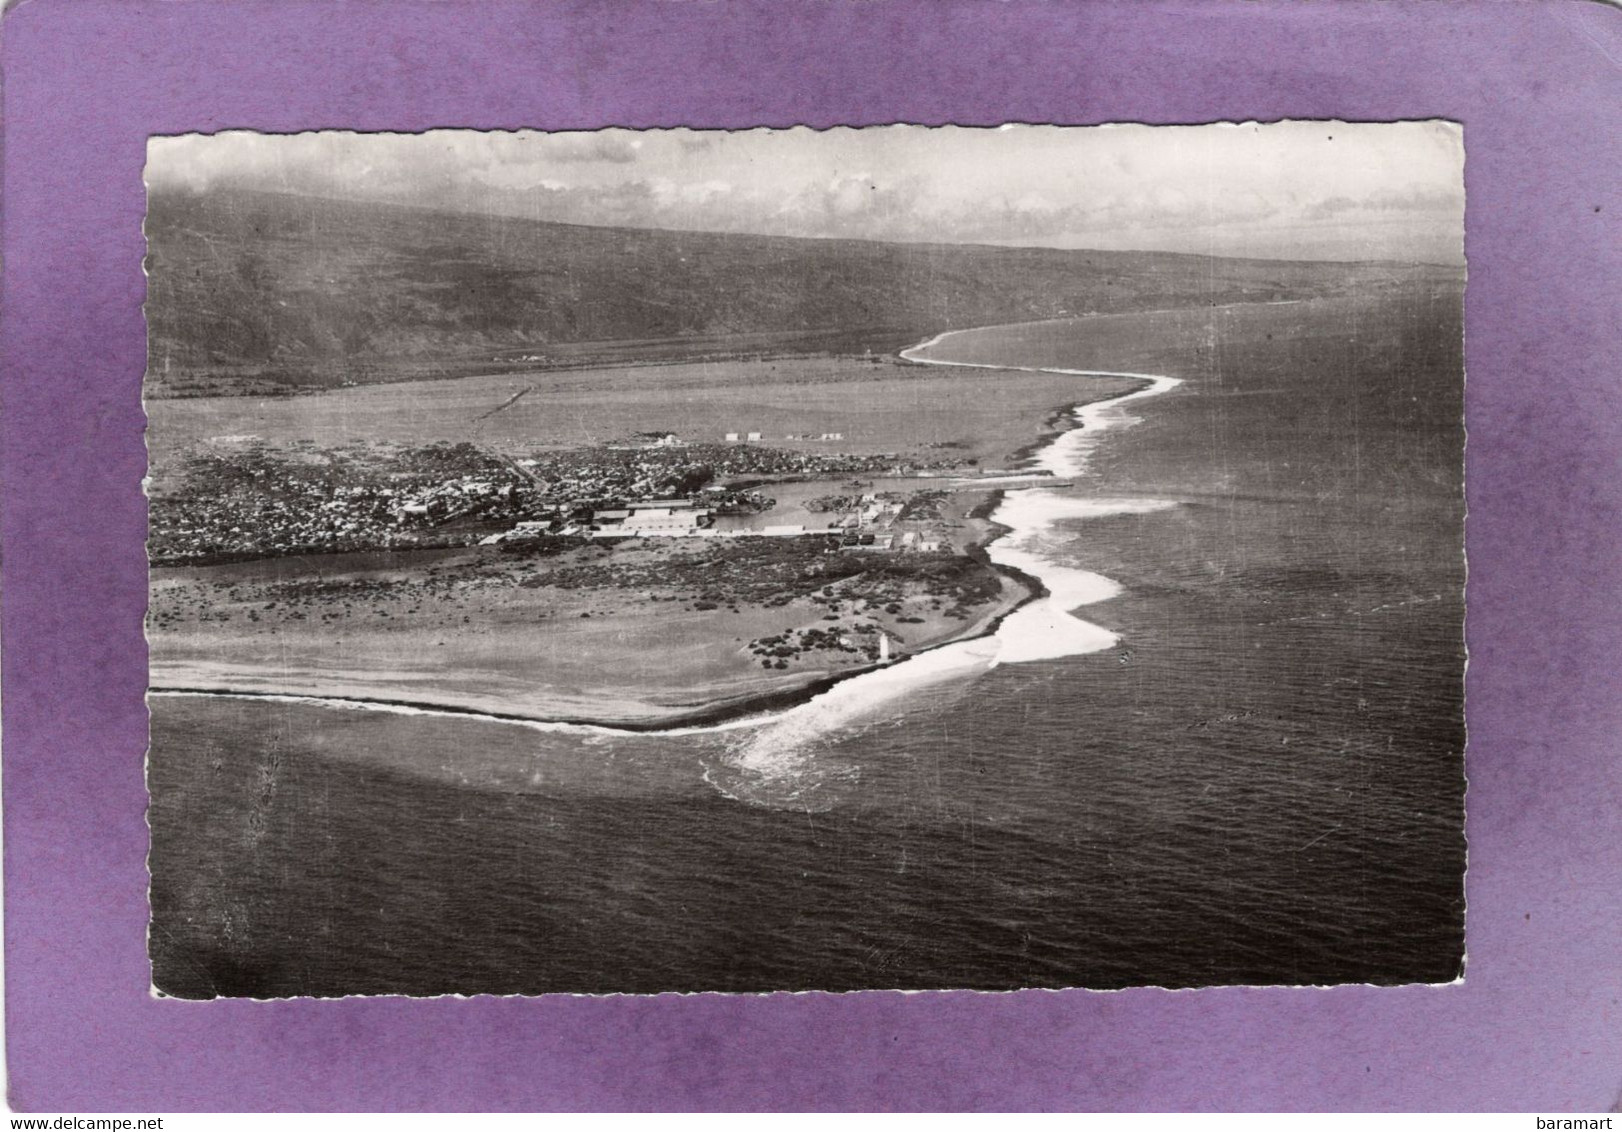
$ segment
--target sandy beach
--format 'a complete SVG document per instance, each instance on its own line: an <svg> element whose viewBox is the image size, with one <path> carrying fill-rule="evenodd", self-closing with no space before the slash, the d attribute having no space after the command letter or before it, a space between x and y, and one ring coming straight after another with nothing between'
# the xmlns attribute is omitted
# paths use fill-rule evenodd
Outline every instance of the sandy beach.
<svg viewBox="0 0 1622 1132"><path fill-rule="evenodd" d="M192 644L153 639L152 690L161 693L274 695L475 713L501 719L595 725L626 731L694 726L741 718L799 702L843 680L875 669L874 663L810 665L789 673L763 672L739 655L736 640L745 620L776 625L785 620L781 608L727 616L696 647L676 656L648 646L671 629L656 606L593 619L589 629L568 618L541 634L485 633L479 644L430 642L436 629L416 629L335 643L279 644L274 653L244 638L211 638ZM933 624L908 625L910 641L896 658L992 632L1001 619L1038 595L1032 583L1007 576L1000 595L966 623L936 616ZM582 673L581 654L598 657L589 670ZM513 652L531 645L521 664L513 664ZM222 654L249 657L243 661L221 660Z"/></svg>
<svg viewBox="0 0 1622 1132"><path fill-rule="evenodd" d="M957 604L935 582L875 582L863 573L792 599L704 601L720 593L676 576L703 566L696 540L655 540L616 548L607 559L637 584L570 587L540 583L587 568L554 559L543 566L487 547L399 555L350 554L154 570L149 633L153 690L288 695L477 712L497 717L646 729L740 717L799 701L874 665L866 651L879 631L889 638L894 660L986 632L1041 590L1030 578L987 564L979 549L1004 529L969 513L987 492L959 496L961 550L948 561L979 589ZM794 650L765 668L762 642L787 642ZM608 551L588 547L580 557Z"/></svg>
<svg viewBox="0 0 1622 1132"><path fill-rule="evenodd" d="M995 573L996 592L970 604L947 605L925 585L859 601L843 590L759 603L667 585L660 576L682 566L694 540L637 540L612 552L617 565L643 568L636 586L560 589L548 584L557 574L483 548L393 556L341 555L153 571L152 689L157 692L293 696L347 703L483 714L495 718L645 731L712 724L798 705L880 665L849 645L888 636L894 665L930 651L993 634L1018 610L1021 640L1003 646L1009 657L1106 646L1114 639L1055 606L1040 560L1017 547L1047 524L1043 509L1030 504L1042 481L1025 480L1007 493L959 491L946 498L960 564ZM1169 388L1152 375L1009 367L937 356L952 331L909 348L900 356L912 365L999 369L1076 380L1076 401L1046 413L1044 441L1009 454L1003 465L1057 478L1082 470L1087 452L1111 421L1099 408ZM790 663L760 660L759 641L823 642L829 632L846 646L801 648ZM1061 600L1075 606L1108 595L1108 586L1056 578ZM1086 381L1096 382L1103 397L1088 408Z"/></svg>

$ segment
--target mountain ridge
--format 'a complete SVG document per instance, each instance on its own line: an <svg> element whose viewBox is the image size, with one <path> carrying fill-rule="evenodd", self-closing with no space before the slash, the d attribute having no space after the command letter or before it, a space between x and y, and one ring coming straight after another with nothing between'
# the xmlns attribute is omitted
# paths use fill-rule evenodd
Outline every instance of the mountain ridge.
<svg viewBox="0 0 1622 1132"><path fill-rule="evenodd" d="M266 393L497 370L795 353L887 353L942 329L1178 305L1315 297L1421 277L1450 278L1459 273L1434 265L1234 259L1169 252L1132 252L881 241L597 226L241 189L191 190L151 190L147 223L149 394Z"/></svg>

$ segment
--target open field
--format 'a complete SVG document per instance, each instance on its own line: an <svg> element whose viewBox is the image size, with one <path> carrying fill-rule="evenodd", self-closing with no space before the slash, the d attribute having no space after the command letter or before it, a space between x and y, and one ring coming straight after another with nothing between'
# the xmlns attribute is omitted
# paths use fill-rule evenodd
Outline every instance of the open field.
<svg viewBox="0 0 1622 1132"><path fill-rule="evenodd" d="M1043 436L1048 418L1078 402L1108 397L1130 388L1130 382L1038 373L976 373L886 361L833 358L796 358L757 362L667 365L479 377L346 388L295 398L213 397L149 401L149 441L155 465L186 446L219 438L253 436L273 445L306 440L322 448L378 441L406 444L465 441L514 452L583 447L622 440L637 432L670 431L690 442L721 443L727 432L759 432L771 447L835 453L889 453L935 461L955 457L993 466ZM840 441L784 440L787 435L842 433ZM532 389L506 408L498 407L525 389Z"/></svg>
<svg viewBox="0 0 1622 1132"><path fill-rule="evenodd" d="M1172 373L1186 384L1135 409L1139 423L1100 444L1073 495L1178 499L1177 507L1073 523L1045 550L1058 564L1108 575L1124 592L1082 614L1123 634L1122 648L1052 663L1001 665L964 690L925 691L892 724L825 733L771 785L818 811L786 822L782 810L715 799L772 797L724 736L562 737L477 721L199 697L153 698L154 974L163 990L200 998L218 994L590 990L1093 986L1437 981L1456 978L1463 937L1461 306L1457 289L1340 304L1176 314L998 328L951 339L947 357ZM155 612L205 600L232 620L198 623L192 613L153 630L155 681L416 699L518 713L526 696L556 712L642 723L675 715L674 701L794 686L827 666L810 650L782 670L761 668L746 635L833 623L808 594L783 607L697 610L703 586L637 614L601 588L524 588L525 560L457 550L261 561L156 573ZM247 618L267 585L380 580L392 570L416 585L326 605L312 592L273 633ZM586 658L572 681L509 665L517 647L547 658ZM707 929L677 947L645 930L650 906ZM665 705L617 687L591 658L609 654ZM675 551L625 550L673 579ZM652 661L684 662L676 641L703 634L689 674ZM405 958L392 944L405 924L430 942ZM455 562L442 593L425 602L428 572ZM497 562L509 581L483 590L479 570ZM930 627L894 619L912 647ZM624 894L622 911L604 915L603 893ZM439 620L399 626L415 605Z"/></svg>
<svg viewBox="0 0 1622 1132"><path fill-rule="evenodd" d="M822 539L632 540L543 552L474 547L380 553L293 554L222 565L154 569L150 621L153 686L313 694L436 704L506 714L647 726L801 688L873 663L881 630L897 656L977 632L1030 595L1026 586L965 555L995 532L972 513L988 499L986 491L949 491L951 479L843 474L760 478L758 489L778 502L769 512L720 519L722 529L788 525L825 528L836 515L810 507L815 499L875 492L932 500L927 523L951 548L944 554L829 553ZM341 457L384 483L392 466L373 447L451 442L512 453L569 452L647 432L673 432L713 451L727 431L763 433L762 446L834 455L891 452L921 464L1002 467L1078 401L1114 395L1135 382L1043 374L999 374L989 395L987 375L890 361L794 358L755 363L647 366L506 378L494 376L341 389L298 398L225 397L158 400L149 405L155 500L210 487L178 480L184 454L202 449L253 479ZM281 462L249 456L250 436L285 454ZM843 432L841 441L796 441L784 436ZM331 489L360 484L358 469ZM317 490L303 505L324 507Z"/></svg>
<svg viewBox="0 0 1622 1132"><path fill-rule="evenodd" d="M974 632L1022 599L1025 588L962 556L993 533L970 513L986 493L962 491L943 496L939 526L956 554L934 555L981 588L972 602L949 597L950 583L898 576L930 556L830 555L818 540L649 540L540 551L466 547L380 555L312 554L223 566L158 569L153 574L151 631L154 684L397 699L543 717L646 724L766 693L790 690L872 663L879 629L891 637L898 655ZM926 366L889 360L797 357L751 362L641 366L352 387L295 398L226 397L161 400L149 404L155 479L167 491L166 471L184 451L233 452L245 436L313 458L345 446L452 442L512 453L576 450L651 432L671 432L696 445L715 445L729 432L760 432L765 447L834 454L895 453L896 461L1001 468L1055 428L1072 405L1133 389L1135 380ZM1260 358L1291 360L1273 381L1313 381L1327 407L1355 388L1338 380L1351 348L1375 348L1391 331L1393 312L1449 301L1446 289L1417 287L1403 298L1369 295L1044 321L954 333L924 354L971 362L1183 373L1207 396L1262 396L1266 389L1230 388L1226 374L1258 371ZM770 510L723 520L726 528L828 524L814 500L877 490L907 498L950 480L845 475L764 477L758 488L778 501ZM1264 447L1305 423L1273 416L1246 432ZM867 575L890 580L858 597L824 590L824 568L840 587ZM1321 423L1325 452L1345 447L1344 416L1332 411ZM1406 466L1411 454L1396 451L1391 462L1363 473L1368 484ZM1296 458L1282 454L1251 479L1287 477ZM1340 506L1367 509L1370 495L1347 488ZM1358 406L1357 420L1416 408ZM1223 482L1194 480L1186 491L1224 490ZM839 441L785 439L839 432Z"/></svg>
<svg viewBox="0 0 1622 1132"><path fill-rule="evenodd" d="M1024 586L958 555L825 554L815 540L651 540L580 547L546 557L487 548L280 558L212 567L159 568L153 572L150 615L153 685L402 700L537 717L631 723L663 721L764 693L785 692L874 662L879 630L891 638L896 656L977 631L1028 595ZM966 538L985 536L987 524L965 519Z"/></svg>
<svg viewBox="0 0 1622 1132"><path fill-rule="evenodd" d="M826 551L798 540L649 540L536 553L470 547L389 554L320 554L154 571L151 626L154 685L291 692L436 703L501 713L646 725L765 693L789 691L872 662L878 629L890 636L898 655L974 632L1023 599L1026 589L961 556L993 533L970 513L986 493L960 490L939 504L957 570L984 574L973 602L944 598L942 586L915 580L842 600L813 578ZM758 432L769 447L838 453L890 452L905 460L1002 467L1057 426L1070 406L1135 388L1131 379L935 367L884 360L799 357L755 362L662 365L353 387L294 398L229 397L158 400L149 406L155 472L197 446L228 452L246 436L313 455L350 445L463 442L512 453L572 450L648 432L672 432L696 444L715 444L728 432ZM1370 296L1056 320L955 333L927 353L987 364L1175 370L1220 390L1224 356L1282 350L1309 368L1356 337L1376 335L1393 300ZM878 489L906 496L949 480L832 476L767 478L759 486L779 502L769 511L724 521L729 527L826 526L828 515L810 508L816 498ZM835 432L842 440L785 440L785 436ZM863 574L846 560L839 584Z"/></svg>
<svg viewBox="0 0 1622 1132"><path fill-rule="evenodd" d="M147 472L147 952L153 993L186 999L603 994L1100 991L1446 987L1462 977L1465 936L1464 144L1456 122L1303 121L1186 127L939 126L278 133L236 130L149 139L144 185Z"/></svg>
<svg viewBox="0 0 1622 1132"><path fill-rule="evenodd" d="M489 375L546 373L634 366L764 361L790 357L888 357L923 337L919 329L877 326L818 330L690 335L663 338L551 343L547 345L426 352L368 360L346 359L309 365L273 362L225 364L160 370L149 375L147 393L153 399L229 396L288 397L359 385L407 383Z"/></svg>

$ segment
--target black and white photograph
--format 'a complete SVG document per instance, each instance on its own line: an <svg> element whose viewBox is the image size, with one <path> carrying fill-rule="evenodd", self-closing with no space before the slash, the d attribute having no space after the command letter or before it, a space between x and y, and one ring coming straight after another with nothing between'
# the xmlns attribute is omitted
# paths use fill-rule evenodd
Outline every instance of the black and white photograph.
<svg viewBox="0 0 1622 1132"><path fill-rule="evenodd" d="M150 930L153 993L184 999L309 997L1448 984L1465 977L1464 133L1455 123L1303 121L1190 125L923 127L179 135L149 140L146 171Z"/></svg>

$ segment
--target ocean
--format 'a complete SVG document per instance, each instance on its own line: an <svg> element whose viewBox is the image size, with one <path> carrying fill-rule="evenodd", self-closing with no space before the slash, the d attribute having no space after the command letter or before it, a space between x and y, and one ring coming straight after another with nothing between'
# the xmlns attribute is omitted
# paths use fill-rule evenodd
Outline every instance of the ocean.
<svg viewBox="0 0 1622 1132"><path fill-rule="evenodd" d="M1258 304L997 327L944 336L917 356L930 360L1168 375L1182 382L1093 413L1037 458L1069 461L1074 487L1009 493L998 516L1015 530L993 553L1035 564L1080 621L1039 602L1015 614L996 637L954 645L838 686L820 701L739 726L640 736L283 701L154 695L150 762L154 985L177 996L825 990L1448 982L1461 974L1464 941L1462 302L1458 286L1434 285L1294 304ZM996 370L968 373L994 397Z"/></svg>

